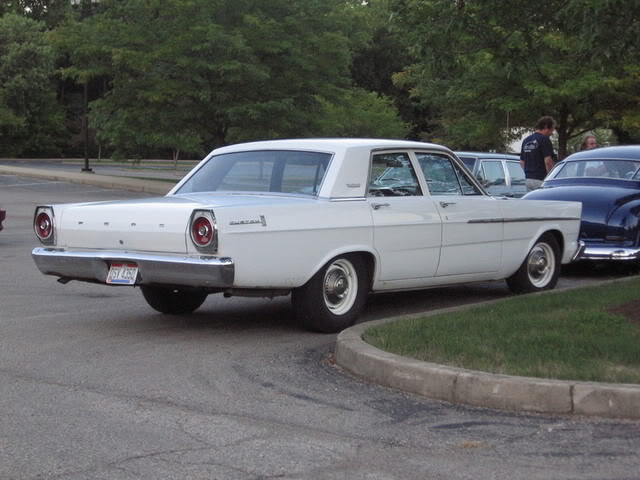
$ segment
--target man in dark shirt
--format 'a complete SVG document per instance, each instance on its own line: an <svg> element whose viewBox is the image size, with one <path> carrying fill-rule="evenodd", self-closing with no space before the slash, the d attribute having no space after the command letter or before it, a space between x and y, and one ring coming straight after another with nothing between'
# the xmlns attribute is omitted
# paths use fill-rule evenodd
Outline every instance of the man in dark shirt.
<svg viewBox="0 0 640 480"><path fill-rule="evenodd" d="M539 188L547 174L554 166L553 155L554 157L553 146L549 137L554 133L556 122L551 116L544 116L538 120L533 133L523 140L520 156L520 162L525 172L527 190L531 191Z"/></svg>

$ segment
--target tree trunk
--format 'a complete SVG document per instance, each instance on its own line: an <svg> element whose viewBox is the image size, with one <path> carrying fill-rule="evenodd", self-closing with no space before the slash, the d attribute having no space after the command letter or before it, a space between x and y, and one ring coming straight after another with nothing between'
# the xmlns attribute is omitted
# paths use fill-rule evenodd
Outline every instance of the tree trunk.
<svg viewBox="0 0 640 480"><path fill-rule="evenodd" d="M174 169L175 170L177 170L179 153L180 153L180 149L176 149L173 151Z"/></svg>

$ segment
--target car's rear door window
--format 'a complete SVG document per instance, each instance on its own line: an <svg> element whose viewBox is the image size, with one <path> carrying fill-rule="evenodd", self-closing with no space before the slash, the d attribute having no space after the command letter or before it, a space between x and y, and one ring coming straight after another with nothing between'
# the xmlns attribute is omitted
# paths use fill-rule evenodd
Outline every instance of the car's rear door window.
<svg viewBox="0 0 640 480"><path fill-rule="evenodd" d="M526 181L524 171L518 162L508 161L506 163L510 178L512 186L519 185L525 185Z"/></svg>
<svg viewBox="0 0 640 480"><path fill-rule="evenodd" d="M417 176L407 152L394 152L376 154L372 156L370 181L368 193L371 196L417 196L422 195L422 193Z"/></svg>

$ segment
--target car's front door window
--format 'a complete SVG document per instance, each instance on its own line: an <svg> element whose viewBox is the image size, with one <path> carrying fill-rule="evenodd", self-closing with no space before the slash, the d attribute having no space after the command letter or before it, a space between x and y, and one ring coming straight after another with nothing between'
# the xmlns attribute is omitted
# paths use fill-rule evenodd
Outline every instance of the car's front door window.
<svg viewBox="0 0 640 480"><path fill-rule="evenodd" d="M484 161L482 169L483 169L483 184L485 187L496 186L502 186L506 185L504 170L501 161Z"/></svg>
<svg viewBox="0 0 640 480"><path fill-rule="evenodd" d="M424 175L431 195L481 195L482 193L469 178L466 173L447 156L443 154L429 153L417 153L416 156Z"/></svg>

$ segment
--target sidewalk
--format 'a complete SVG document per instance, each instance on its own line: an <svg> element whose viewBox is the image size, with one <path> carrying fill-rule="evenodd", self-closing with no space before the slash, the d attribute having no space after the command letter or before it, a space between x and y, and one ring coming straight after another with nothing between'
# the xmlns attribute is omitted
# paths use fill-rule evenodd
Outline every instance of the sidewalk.
<svg viewBox="0 0 640 480"><path fill-rule="evenodd" d="M73 183L91 185L103 187L130 191L151 193L165 195L182 177L170 182L155 180L151 178L131 178L121 175L105 175L97 173L93 173L58 169L34 168L21 166L10 166L6 165L0 165L0 174L5 174L48 179ZM142 176L146 173L142 171L130 176Z"/></svg>

